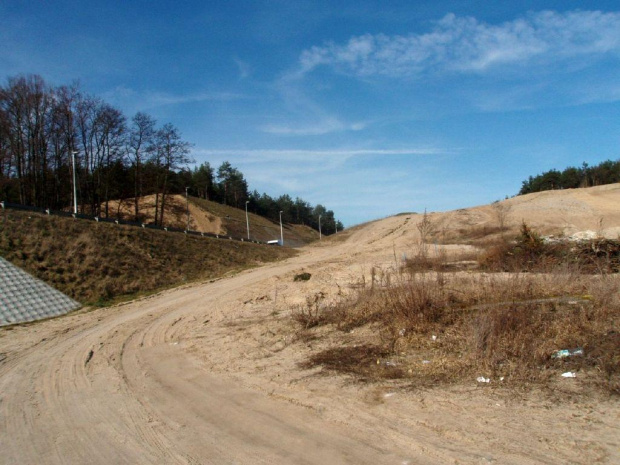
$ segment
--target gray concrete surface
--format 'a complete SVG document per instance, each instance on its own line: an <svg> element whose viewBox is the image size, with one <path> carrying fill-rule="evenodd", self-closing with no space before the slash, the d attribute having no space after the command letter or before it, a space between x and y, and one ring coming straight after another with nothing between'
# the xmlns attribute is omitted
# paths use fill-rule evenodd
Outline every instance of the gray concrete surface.
<svg viewBox="0 0 620 465"><path fill-rule="evenodd" d="M65 314L81 307L81 304L24 271L0 257L0 326L33 321Z"/></svg>

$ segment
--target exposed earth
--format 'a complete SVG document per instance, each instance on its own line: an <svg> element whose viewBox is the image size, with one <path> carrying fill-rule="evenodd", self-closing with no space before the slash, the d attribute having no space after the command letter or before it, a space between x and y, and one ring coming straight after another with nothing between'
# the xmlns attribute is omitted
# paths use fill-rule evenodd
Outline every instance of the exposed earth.
<svg viewBox="0 0 620 465"><path fill-rule="evenodd" d="M0 330L0 462L5 464L100 463L236 463L467 464L620 463L620 404L617 397L582 392L580 378L560 379L568 398L559 400L538 390L518 391L475 382L432 389L408 389L405 384L390 381L361 383L348 376L329 374L319 368L303 369L299 366L315 348L314 343L296 337L291 312L317 292L333 300L369 273L371 267L395 267L416 245L420 215L413 212L362 225L306 248L296 257L210 282L196 283L114 307L82 310L65 317ZM620 231L620 184L585 189L547 192L513 198L501 203L510 206L507 223L515 231L522 220L548 234L596 234L617 238ZM492 205L431 215L446 235L470 227L497 224L496 211ZM313 275L309 281L294 282L294 276L305 271ZM436 245L449 251L473 245Z"/></svg>

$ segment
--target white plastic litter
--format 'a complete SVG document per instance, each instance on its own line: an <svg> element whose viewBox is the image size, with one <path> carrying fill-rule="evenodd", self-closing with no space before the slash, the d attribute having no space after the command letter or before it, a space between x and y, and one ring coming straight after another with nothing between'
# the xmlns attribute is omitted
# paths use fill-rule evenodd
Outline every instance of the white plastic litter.
<svg viewBox="0 0 620 465"><path fill-rule="evenodd" d="M554 358L563 358L573 356L583 355L584 353L583 349L581 348L575 348L573 349L565 349L556 351L551 357Z"/></svg>
<svg viewBox="0 0 620 465"><path fill-rule="evenodd" d="M490 383L490 378L486 378L481 376L476 379L478 383Z"/></svg>
<svg viewBox="0 0 620 465"><path fill-rule="evenodd" d="M566 372L562 374L562 377L569 378L576 378L576 373L572 372Z"/></svg>

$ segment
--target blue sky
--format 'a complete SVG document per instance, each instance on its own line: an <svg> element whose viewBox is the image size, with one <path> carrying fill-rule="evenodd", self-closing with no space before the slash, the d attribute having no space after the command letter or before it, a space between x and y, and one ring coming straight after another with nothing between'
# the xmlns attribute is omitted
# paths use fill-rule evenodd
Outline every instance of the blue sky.
<svg viewBox="0 0 620 465"><path fill-rule="evenodd" d="M620 158L620 3L616 1L536 1L502 2L449 0L417 1L103 1L3 1L0 5L0 78L36 72L53 86L79 81L82 89L120 108L130 118L137 110L149 113L161 123L172 122L193 145L197 164L208 160L215 168L226 159L243 172L252 188L276 196L286 193L332 209L346 226L406 211L441 211L488 203L517 193L523 179L549 169Z"/></svg>

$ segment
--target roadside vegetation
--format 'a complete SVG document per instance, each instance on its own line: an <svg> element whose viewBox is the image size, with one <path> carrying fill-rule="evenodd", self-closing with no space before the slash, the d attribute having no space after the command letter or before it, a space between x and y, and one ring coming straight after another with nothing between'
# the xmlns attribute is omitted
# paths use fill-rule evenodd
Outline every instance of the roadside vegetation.
<svg viewBox="0 0 620 465"><path fill-rule="evenodd" d="M288 248L267 246L229 240L213 239L105 223L99 223L3 209L0 213L0 256L15 264L85 305L103 305L191 282L217 278L231 272L292 256L296 253Z"/></svg>
<svg viewBox="0 0 620 465"><path fill-rule="evenodd" d="M524 223L517 238L497 238L476 257L449 257L444 254L431 255L425 243L420 242L417 253L397 270L372 269L370 279L363 279L361 285L335 303L325 303L320 295L292 312L302 341L323 338L329 342L327 348L314 353L302 364L304 368L320 367L324 369L353 375L361 380L400 379L413 386L425 387L466 382L487 386L526 388L533 386L557 387L564 374L581 378L608 393L620 394L620 301L618 271L620 256L620 242L601 239L576 243L545 241ZM422 237L431 232L431 224L422 222L419 227ZM465 271L454 263L472 263L473 258L476 269Z"/></svg>

